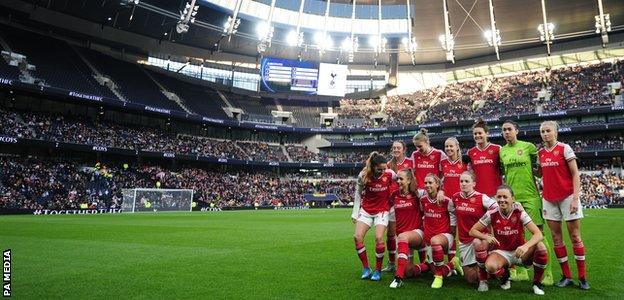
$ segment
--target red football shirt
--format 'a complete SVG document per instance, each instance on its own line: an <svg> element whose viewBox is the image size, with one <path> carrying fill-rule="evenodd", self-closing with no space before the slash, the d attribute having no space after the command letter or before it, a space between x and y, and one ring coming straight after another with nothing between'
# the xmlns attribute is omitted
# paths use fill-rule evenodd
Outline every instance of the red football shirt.
<svg viewBox="0 0 624 300"><path fill-rule="evenodd" d="M394 191L392 196L395 209L396 223L396 231L397 235L403 232L411 231L422 227L422 216L418 199L418 195L409 194L403 195L398 191Z"/></svg>
<svg viewBox="0 0 624 300"><path fill-rule="evenodd" d="M514 203L508 216L504 216L500 211L500 208L489 211L478 221L486 227L492 226L495 238L499 241L500 245L495 245L496 249L511 251L515 251L517 248L525 243L524 232L524 226L533 221L531 219L519 203Z"/></svg>
<svg viewBox="0 0 624 300"><path fill-rule="evenodd" d="M464 164L459 158L455 162L449 161L451 159L447 158L443 160L442 159L441 163L443 178L443 186L444 194L450 197L456 193L460 192L460 177L463 172L467 170L467 164Z"/></svg>
<svg viewBox="0 0 624 300"><path fill-rule="evenodd" d="M439 177L441 176L441 161L447 158L445 153L432 147L428 153L424 154L419 151L414 151L411 156L414 166L414 173L417 183L417 187L420 189L424 189L424 179L429 173L433 173Z"/></svg>
<svg viewBox="0 0 624 300"><path fill-rule="evenodd" d="M468 234L471 229L487 211L498 207L497 203L486 195L475 191L471 194L465 197L461 192L454 194L452 198L454 204L456 217L457 217L457 226L460 243L465 244L471 243L474 238ZM489 229L485 229L485 233L489 232Z"/></svg>
<svg viewBox="0 0 624 300"><path fill-rule="evenodd" d="M475 190L491 197L496 194L496 190L502 183L502 176L500 168L500 161L499 154L501 146L489 143L484 149L480 149L476 146L470 149L467 153L470 159L470 168L474 171L476 178L476 185Z"/></svg>
<svg viewBox="0 0 624 300"><path fill-rule="evenodd" d="M396 174L391 169L387 169L377 178L370 178L364 187L362 194L362 207L367 213L372 215L389 210L389 205L390 187L396 178Z"/></svg>
<svg viewBox="0 0 624 300"><path fill-rule="evenodd" d="M451 227L456 225L453 202L450 198L446 197L442 203L438 204L437 199L430 199L427 194L420 199L421 210L424 216L423 221L423 225L425 237L424 238L427 245L429 245L432 237L442 233L451 233L452 235Z"/></svg>
<svg viewBox="0 0 624 300"><path fill-rule="evenodd" d="M575 153L569 145L558 142L555 146L550 149L544 148L540 149L538 153L538 157L542 171L543 189L543 195L544 199L550 202L556 202L561 201L573 194L573 180L571 172L568 165L568 161L576 159Z"/></svg>

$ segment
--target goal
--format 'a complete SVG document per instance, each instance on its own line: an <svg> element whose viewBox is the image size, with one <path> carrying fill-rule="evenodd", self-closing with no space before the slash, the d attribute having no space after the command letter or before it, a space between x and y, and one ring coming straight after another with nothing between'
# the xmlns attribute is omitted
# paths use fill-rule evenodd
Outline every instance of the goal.
<svg viewBox="0 0 624 300"><path fill-rule="evenodd" d="M156 189L136 188L134 189L123 189L123 202L122 207L124 212L161 211L191 211L192 209L193 189Z"/></svg>

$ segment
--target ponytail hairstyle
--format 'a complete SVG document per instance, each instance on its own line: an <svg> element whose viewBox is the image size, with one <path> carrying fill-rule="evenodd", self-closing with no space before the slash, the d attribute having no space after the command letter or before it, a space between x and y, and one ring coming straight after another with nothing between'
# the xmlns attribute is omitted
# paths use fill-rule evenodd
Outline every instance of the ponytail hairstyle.
<svg viewBox="0 0 624 300"><path fill-rule="evenodd" d="M409 193L416 196L418 195L417 185L415 177L411 168L407 168L397 172L400 174L406 174L409 182L408 193Z"/></svg>
<svg viewBox="0 0 624 300"><path fill-rule="evenodd" d="M473 131L476 128L482 128L486 134L489 133L489 128L486 123L482 118L480 118L476 120L472 127Z"/></svg>
<svg viewBox="0 0 624 300"><path fill-rule="evenodd" d="M388 163L388 168L391 169L397 173L398 173L398 169L397 171L398 166L398 162L396 158L397 157L392 156L391 160ZM406 143L401 140L395 140L392 144L398 143L402 145L404 157L407 149Z"/></svg>
<svg viewBox="0 0 624 300"><path fill-rule="evenodd" d="M366 164L362 171L365 174L364 179L364 184L368 183L368 182L373 176L374 170L374 166L387 162L386 158L381 154L376 151L374 151L370 153L369 157L366 162Z"/></svg>
<svg viewBox="0 0 624 300"><path fill-rule="evenodd" d="M426 128L421 128L417 134L413 136L413 142L422 141L424 141L429 142L428 131Z"/></svg>

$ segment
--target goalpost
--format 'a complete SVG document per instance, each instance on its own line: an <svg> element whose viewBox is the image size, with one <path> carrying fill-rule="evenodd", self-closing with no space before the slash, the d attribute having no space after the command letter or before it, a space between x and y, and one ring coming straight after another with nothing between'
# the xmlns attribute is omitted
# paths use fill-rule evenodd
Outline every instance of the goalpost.
<svg viewBox="0 0 624 300"><path fill-rule="evenodd" d="M124 212L130 212L155 211L192 211L193 189L163 189L141 188L136 188L134 189L122 189L123 199L122 207Z"/></svg>

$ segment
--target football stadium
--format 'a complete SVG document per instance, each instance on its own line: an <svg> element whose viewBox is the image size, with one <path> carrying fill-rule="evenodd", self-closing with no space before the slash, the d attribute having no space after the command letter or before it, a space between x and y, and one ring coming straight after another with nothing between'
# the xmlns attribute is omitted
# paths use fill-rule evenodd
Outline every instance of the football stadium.
<svg viewBox="0 0 624 300"><path fill-rule="evenodd" d="M2 253L2 296L19 299L199 299L387 299L420 297L446 299L524 299L541 296L551 299L620 299L624 293L624 261L619 233L624 231L624 0L1 0L0 7L0 249Z"/></svg>

